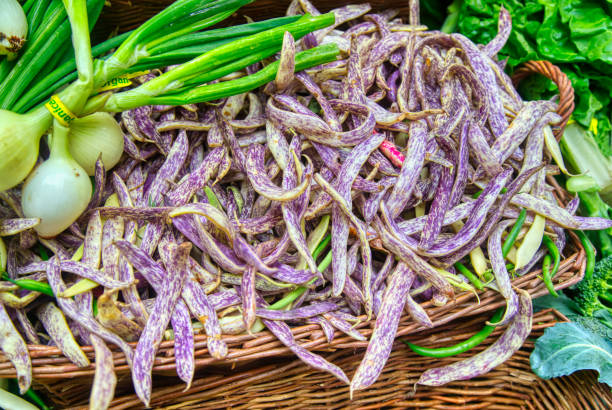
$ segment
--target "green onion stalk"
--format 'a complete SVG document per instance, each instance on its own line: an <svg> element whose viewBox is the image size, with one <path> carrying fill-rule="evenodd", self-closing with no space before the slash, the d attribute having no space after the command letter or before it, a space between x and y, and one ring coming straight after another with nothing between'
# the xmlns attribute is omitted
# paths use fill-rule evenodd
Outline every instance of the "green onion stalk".
<svg viewBox="0 0 612 410"><path fill-rule="evenodd" d="M279 62L272 63L256 73L246 77L214 84L202 85L273 55L281 47L284 34L288 30L297 40L310 32L332 25L335 17L332 13L316 16L307 15L239 29L234 32L235 39L222 44L221 32L208 36L195 32L218 22L253 0L179 0L126 36L113 54L104 59L92 60L87 13L87 5L99 6L99 0L64 0L72 32L75 61L68 60L60 65L59 72L64 73L76 66L78 78L56 94L59 100L76 118L99 111L115 112L153 104L178 105L208 101L249 91L274 79ZM28 176L37 161L39 141L54 122L49 110L41 104L24 114L7 109L7 104L15 102L19 111L28 105L29 92L19 94L20 88L16 92L0 90L0 148L0 192L16 186ZM71 218L52 224L55 228L38 232L46 236L54 236L76 219L84 208L82 198L91 192L77 178L81 173L65 146L66 128L56 121L50 140L51 154L49 161L59 164L58 158L64 159L64 173L58 173L66 177L69 169L78 170L73 173L72 184L84 187L80 196L75 194L69 206L75 211ZM173 43L184 51L191 48L191 55L209 47L214 46L179 66L132 90L114 94L109 92L98 94L96 90L111 79L148 67L153 68L167 66L171 60ZM335 45L322 45L296 55L296 71L334 60L339 52ZM47 36L47 41L38 41L38 51L44 46L56 45L43 23L53 21L56 29L64 27L55 21L58 14L56 0L52 0L40 26L33 35ZM25 190L24 201L45 202L37 197L48 172L41 171L30 177L25 185L33 188ZM19 77L29 85L39 71L14 72L22 62L21 58L6 77L2 79L2 84L12 84ZM53 70L42 81L46 91L58 86L58 70ZM25 206L35 213L27 216L40 216L41 206ZM109 49L107 44L95 51L100 54ZM40 90L40 82L33 88ZM181 59L190 53L183 53Z"/></svg>

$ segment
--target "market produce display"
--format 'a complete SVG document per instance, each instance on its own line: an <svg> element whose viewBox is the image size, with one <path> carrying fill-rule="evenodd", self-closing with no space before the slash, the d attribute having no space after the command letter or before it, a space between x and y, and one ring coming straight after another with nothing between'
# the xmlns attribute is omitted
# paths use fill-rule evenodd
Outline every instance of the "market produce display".
<svg viewBox="0 0 612 410"><path fill-rule="evenodd" d="M444 356L464 352L477 345L497 326L505 326L502 334L490 347L464 360L424 372L417 384L433 386L483 375L516 353L530 333L533 310L530 294L512 286L511 279L538 267L551 294L557 295L552 283L566 244L566 230L602 230L612 228L608 213L576 216L579 198L559 207L546 176L568 173L551 126L560 121L554 99L523 101L504 70L505 62L496 57L513 32L510 11L500 7L495 37L480 46L462 34L430 31L419 22L419 2L411 1L408 22L398 18L395 10L374 13L367 4L345 6L323 15L307 0L291 2L286 17L225 28L207 29L250 1L179 0L135 30L91 48L88 34L104 2L96 0L29 1L23 5L31 36L19 55L0 61L0 207L1 331L0 348L16 368L21 393L29 390L33 372L26 344L54 344L78 367L91 365L81 346L92 345L95 351L95 375L90 403L105 409L112 399L116 381L112 345L120 348L130 368L136 394L146 406L151 399L154 358L163 338L174 339L177 374L189 387L195 374L194 333L205 333L209 355L221 361L229 352L222 335L254 333L266 328L306 364L333 375L356 391L374 384L388 359L403 311L424 327L434 326L420 303L430 301L443 306L464 290L477 294L486 287L499 293L506 303L482 332L460 345L437 353L411 344L416 353ZM340 367L296 343L290 325L316 322L330 340L338 330L360 341L366 338L353 325L365 318L374 322L365 357L350 379ZM584 306L607 300L609 271L601 264L586 278L598 284L579 288ZM47 153L38 150L44 134Z"/></svg>

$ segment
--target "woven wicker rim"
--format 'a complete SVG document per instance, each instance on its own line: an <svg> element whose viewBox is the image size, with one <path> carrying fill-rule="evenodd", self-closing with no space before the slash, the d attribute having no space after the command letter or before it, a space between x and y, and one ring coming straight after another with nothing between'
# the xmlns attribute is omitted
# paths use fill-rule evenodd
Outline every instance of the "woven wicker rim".
<svg viewBox="0 0 612 410"><path fill-rule="evenodd" d="M600 410L612 408L612 392L604 385L596 382L596 372L581 372L571 376L546 380L539 379L530 370L529 355L534 346L533 339L540 336L545 328L568 319L552 308L534 314L534 325L529 339L520 350L507 361L482 377L466 381L459 381L435 388L420 386L414 396L407 398L413 384L425 368L441 366L483 350L496 340L502 329L497 330L478 347L460 356L442 359L431 359L412 354L402 342L397 342L379 380L370 388L356 393L351 402L348 396L348 387L328 374L309 368L298 360L267 361L247 369L226 369L213 373L199 373L189 390L174 377L166 379L154 389L151 403L153 407L214 409L219 408L247 409L258 408L384 408L508 408L581 409ZM406 339L415 343L432 347L446 346L466 339L480 328L489 315L485 314L468 319L457 324L449 324L412 335ZM39 387L62 409L72 404L74 409L83 409L89 398L87 380L63 380ZM323 353L327 359L339 365L350 374L358 366L362 352L343 349L333 352ZM141 408L141 404L130 388L128 377L119 381L119 395L110 403L113 409Z"/></svg>

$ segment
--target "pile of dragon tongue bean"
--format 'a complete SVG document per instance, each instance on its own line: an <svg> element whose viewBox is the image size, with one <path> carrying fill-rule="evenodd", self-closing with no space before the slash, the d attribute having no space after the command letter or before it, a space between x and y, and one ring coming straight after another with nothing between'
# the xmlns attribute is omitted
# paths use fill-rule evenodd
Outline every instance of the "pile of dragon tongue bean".
<svg viewBox="0 0 612 410"><path fill-rule="evenodd" d="M94 197L87 211L68 229L54 239L37 238L30 220L21 218L17 190L1 193L0 229L5 245L7 281L0 282L0 348L15 366L22 389L30 386L32 370L26 343L56 345L77 367L90 364L80 345L94 345L96 371L90 402L108 404L116 383L110 346L121 348L131 369L135 391L146 405L151 398L153 361L163 337L173 337L178 376L189 385L194 375L194 333L206 334L208 353L221 361L229 352L222 336L269 330L302 361L349 384L352 392L374 384L390 353L402 312L424 327L434 326L420 303L431 300L438 306L451 301L456 293L484 286L499 292L506 301L502 336L488 349L453 365L426 371L417 384L436 385L482 375L508 358L521 346L531 329L532 304L528 293L511 287L511 275L522 275L540 264L550 245L563 252L566 241L564 229L600 229L612 226L611 220L573 216L578 204L574 199L564 209L556 203L546 177L564 169L550 126L559 121L554 101L522 101L496 57L509 35L512 23L502 7L498 34L488 45L476 45L462 35L429 31L418 22L418 2L413 1L407 22L392 10L376 13L366 4L335 9L336 24L297 41L286 35L277 80L255 91L196 106L149 106L117 114L125 133L125 157L112 171L98 164ZM299 345L292 336L291 325L317 323L330 341L338 331L361 341L366 339L353 325L372 317L373 332L364 358L351 380L340 368ZM292 62L296 51L327 42L336 42L341 50L338 61L294 74ZM293 1L287 14L319 13L307 0ZM50 286L52 292L25 290L14 285L22 280ZM259 64L247 68L248 73L262 69ZM152 73L139 78L142 83L156 75ZM46 261L39 244L51 255ZM523 226L511 232L518 218Z"/></svg>

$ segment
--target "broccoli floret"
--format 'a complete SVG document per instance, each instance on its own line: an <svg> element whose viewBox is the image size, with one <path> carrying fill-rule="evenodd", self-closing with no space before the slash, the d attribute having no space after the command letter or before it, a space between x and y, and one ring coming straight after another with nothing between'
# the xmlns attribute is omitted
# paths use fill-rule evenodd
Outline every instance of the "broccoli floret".
<svg viewBox="0 0 612 410"><path fill-rule="evenodd" d="M573 298L580 309L583 315L592 317L596 311L604 309L612 313L612 256L609 256L596 263L593 275L590 279L586 278L577 284Z"/></svg>

